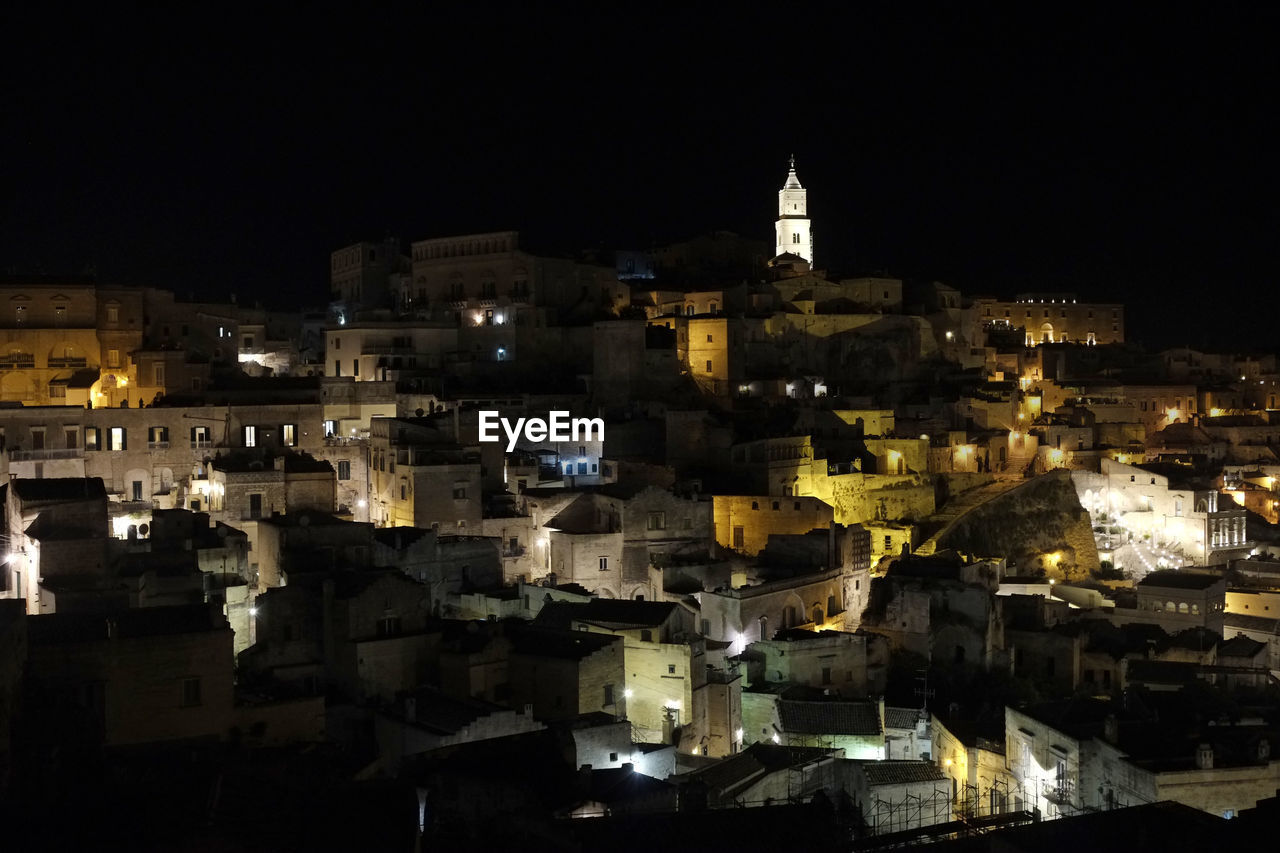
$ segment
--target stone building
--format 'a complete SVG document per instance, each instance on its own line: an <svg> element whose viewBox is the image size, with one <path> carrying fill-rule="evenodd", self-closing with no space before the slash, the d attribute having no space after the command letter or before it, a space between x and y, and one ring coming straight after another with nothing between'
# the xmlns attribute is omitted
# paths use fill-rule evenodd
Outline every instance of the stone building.
<svg viewBox="0 0 1280 853"><path fill-rule="evenodd" d="M1028 293L1016 295L1012 302L977 296L974 301L984 323L993 326L1024 330L1026 345L1031 347L1065 341L1089 345L1123 343L1125 339L1124 306L1118 303L1082 303L1071 293Z"/></svg>
<svg viewBox="0 0 1280 853"><path fill-rule="evenodd" d="M28 736L66 745L68 740L111 747L180 740L223 739L229 734L234 714L232 632L218 606L196 605L173 607L149 607L106 613L59 613L28 619L27 627L29 644L27 702L28 718L39 725Z"/></svg>
<svg viewBox="0 0 1280 853"><path fill-rule="evenodd" d="M140 288L98 286L89 279L26 279L0 283L0 296L8 307L0 319L0 399L30 405L116 406L127 401L137 401L136 374L128 354L144 343L143 294Z"/></svg>

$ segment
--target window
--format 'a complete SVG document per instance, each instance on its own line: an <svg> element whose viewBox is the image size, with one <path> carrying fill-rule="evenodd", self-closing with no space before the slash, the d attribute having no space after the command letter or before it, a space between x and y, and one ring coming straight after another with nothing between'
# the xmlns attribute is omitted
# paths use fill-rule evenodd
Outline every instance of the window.
<svg viewBox="0 0 1280 853"><path fill-rule="evenodd" d="M64 427L64 441L66 449L76 449L78 446L78 436L79 430L75 427Z"/></svg>
<svg viewBox="0 0 1280 853"><path fill-rule="evenodd" d="M190 433L191 448L206 448L211 446L211 428L207 426L196 426L191 428Z"/></svg>
<svg viewBox="0 0 1280 853"><path fill-rule="evenodd" d="M169 438L168 432L168 428L163 426L151 426L148 431L148 438L149 446L153 449L163 446L167 446Z"/></svg>
<svg viewBox="0 0 1280 853"><path fill-rule="evenodd" d="M260 493L249 494L249 519L258 519L262 517L262 501L263 495Z"/></svg>
<svg viewBox="0 0 1280 853"><path fill-rule="evenodd" d="M668 664L667 668L668 674L672 674L672 675L676 673L676 668L674 664Z"/></svg>
<svg viewBox="0 0 1280 853"><path fill-rule="evenodd" d="M120 357L120 351L117 349L108 349L107 354L107 367L117 368L121 366Z"/></svg>
<svg viewBox="0 0 1280 853"><path fill-rule="evenodd" d="M797 232L793 234L793 244L800 244L801 240L800 239L800 234Z"/></svg>
<svg viewBox="0 0 1280 853"><path fill-rule="evenodd" d="M281 426L281 442L283 446L290 447L295 447L297 444L297 424L285 424Z"/></svg>
<svg viewBox="0 0 1280 853"><path fill-rule="evenodd" d="M109 429L108 438L108 450L119 451L127 450L127 432L126 428L120 427L113 427Z"/></svg>
<svg viewBox="0 0 1280 853"><path fill-rule="evenodd" d="M85 427L85 449L94 451L101 450L101 432L99 428L95 427Z"/></svg>
<svg viewBox="0 0 1280 853"><path fill-rule="evenodd" d="M602 571L608 571L608 556L601 556L598 558L599 570Z"/></svg>
<svg viewBox="0 0 1280 853"><path fill-rule="evenodd" d="M384 637L395 636L401 632L401 618L397 615L385 615L378 620L376 628L377 636Z"/></svg>
<svg viewBox="0 0 1280 853"><path fill-rule="evenodd" d="M139 480L134 480L131 484L132 500L135 501L143 501L143 482Z"/></svg>
<svg viewBox="0 0 1280 853"><path fill-rule="evenodd" d="M708 333L707 338L707 343L713 343L713 335Z"/></svg>
<svg viewBox="0 0 1280 853"><path fill-rule="evenodd" d="M641 630L641 642L652 642L652 634L651 630Z"/></svg>
<svg viewBox="0 0 1280 853"><path fill-rule="evenodd" d="M758 501L753 501L751 507L752 510L757 510L759 509L759 505Z"/></svg>
<svg viewBox="0 0 1280 853"><path fill-rule="evenodd" d="M712 360L706 360L706 373L713 373L713 365Z"/></svg>
<svg viewBox="0 0 1280 853"><path fill-rule="evenodd" d="M359 377L359 363L358 359L353 359L353 368L352 377Z"/></svg>
<svg viewBox="0 0 1280 853"><path fill-rule="evenodd" d="M251 349L253 346L253 337L251 336L247 335L243 337L243 349Z"/></svg>
<svg viewBox="0 0 1280 853"><path fill-rule="evenodd" d="M251 425L247 425L243 427L243 446L247 448L257 447L258 427Z"/></svg>
<svg viewBox="0 0 1280 853"><path fill-rule="evenodd" d="M337 478L340 480L349 480L351 476L350 462L345 460L338 462L337 471Z"/></svg>
<svg viewBox="0 0 1280 853"><path fill-rule="evenodd" d="M831 668L828 666L823 666L821 672L821 683L824 685L831 684Z"/></svg>
<svg viewBox="0 0 1280 853"><path fill-rule="evenodd" d="M323 426L326 437L334 437L337 432L337 420L325 420Z"/></svg>
<svg viewBox="0 0 1280 853"><path fill-rule="evenodd" d="M604 686L603 691L603 705L608 706L614 704L614 690L613 685L609 684Z"/></svg>
<svg viewBox="0 0 1280 853"><path fill-rule="evenodd" d="M153 372L154 380L153 384L156 386L164 386L165 382L165 365L158 362L153 364Z"/></svg>
<svg viewBox="0 0 1280 853"><path fill-rule="evenodd" d="M464 486L455 486L453 489L453 498L456 500L467 500L467 488Z"/></svg>
<svg viewBox="0 0 1280 853"><path fill-rule="evenodd" d="M182 691L181 707L193 707L201 705L202 701L201 690L201 679L198 677L183 678L181 687Z"/></svg>
<svg viewBox="0 0 1280 853"><path fill-rule="evenodd" d="M665 512L656 511L648 513L647 529L651 531L666 530Z"/></svg>

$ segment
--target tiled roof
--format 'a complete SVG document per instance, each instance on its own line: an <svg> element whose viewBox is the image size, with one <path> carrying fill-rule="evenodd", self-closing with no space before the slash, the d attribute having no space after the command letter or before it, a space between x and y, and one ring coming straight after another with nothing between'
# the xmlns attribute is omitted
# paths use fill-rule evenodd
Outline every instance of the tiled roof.
<svg viewBox="0 0 1280 853"><path fill-rule="evenodd" d="M1218 657L1253 657L1260 653L1265 647L1264 643L1242 635L1238 635L1221 643L1218 647Z"/></svg>
<svg viewBox="0 0 1280 853"><path fill-rule="evenodd" d="M920 709L885 707L885 727L895 729L915 729L921 714Z"/></svg>
<svg viewBox="0 0 1280 853"><path fill-rule="evenodd" d="M879 712L876 704L868 702L816 701L784 700L778 701L778 712L783 731L796 734L861 735L876 735L881 733Z"/></svg>
<svg viewBox="0 0 1280 853"><path fill-rule="evenodd" d="M943 781L946 777L935 764L925 761L875 761L862 763L861 768L870 786L919 782Z"/></svg>
<svg viewBox="0 0 1280 853"><path fill-rule="evenodd" d="M51 501L72 501L105 498L106 492L102 478L84 478L13 479L11 483L13 491L24 501L36 502Z"/></svg>
<svg viewBox="0 0 1280 853"><path fill-rule="evenodd" d="M558 627L569 627L574 620L620 626L657 627L665 623L677 605L670 602L655 602L619 599L594 599L587 603L550 602L543 607L535 622Z"/></svg>

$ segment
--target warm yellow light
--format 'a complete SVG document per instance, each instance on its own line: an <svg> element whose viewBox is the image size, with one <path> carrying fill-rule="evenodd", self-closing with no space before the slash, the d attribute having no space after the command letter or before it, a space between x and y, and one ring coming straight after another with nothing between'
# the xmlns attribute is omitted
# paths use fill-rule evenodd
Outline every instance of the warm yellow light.
<svg viewBox="0 0 1280 853"><path fill-rule="evenodd" d="M1237 491L1230 493L1234 501L1239 505L1243 506L1245 502L1245 497L1243 493Z"/></svg>
<svg viewBox="0 0 1280 853"><path fill-rule="evenodd" d="M1223 410L1218 407L1214 407L1210 409L1210 417L1218 417L1223 415Z"/></svg>

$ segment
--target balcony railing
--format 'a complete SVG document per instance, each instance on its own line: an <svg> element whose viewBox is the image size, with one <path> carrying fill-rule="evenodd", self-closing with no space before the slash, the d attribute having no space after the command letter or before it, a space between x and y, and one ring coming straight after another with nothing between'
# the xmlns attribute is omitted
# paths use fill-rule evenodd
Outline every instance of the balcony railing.
<svg viewBox="0 0 1280 853"><path fill-rule="evenodd" d="M11 461L38 461L82 458L84 454L83 448L70 448L66 449L11 450Z"/></svg>
<svg viewBox="0 0 1280 853"><path fill-rule="evenodd" d="M87 358L83 357L49 357L48 362L48 368L83 368L87 366Z"/></svg>
<svg viewBox="0 0 1280 853"><path fill-rule="evenodd" d="M35 362L34 355L28 354L24 354L8 353L10 354L0 355L0 369L30 369L35 367Z"/></svg>
<svg viewBox="0 0 1280 853"><path fill-rule="evenodd" d="M169 449L170 444L168 440L162 440L158 441L148 441L148 450L165 450Z"/></svg>

